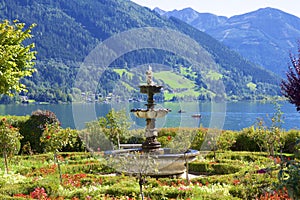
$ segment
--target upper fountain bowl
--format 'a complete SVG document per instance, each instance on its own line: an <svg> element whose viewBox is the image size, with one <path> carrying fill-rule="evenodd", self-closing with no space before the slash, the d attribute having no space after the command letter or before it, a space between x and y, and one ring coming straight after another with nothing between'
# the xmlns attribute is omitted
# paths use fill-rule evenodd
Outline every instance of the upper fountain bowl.
<svg viewBox="0 0 300 200"><path fill-rule="evenodd" d="M140 88L140 92L145 94L156 93L160 93L160 91L162 87L163 86L155 85L143 85L139 86Z"/></svg>
<svg viewBox="0 0 300 200"><path fill-rule="evenodd" d="M130 111L134 113L136 117L149 119L160 118L164 117L167 113L171 111L172 110L166 109L149 109L151 110L145 109L133 109Z"/></svg>

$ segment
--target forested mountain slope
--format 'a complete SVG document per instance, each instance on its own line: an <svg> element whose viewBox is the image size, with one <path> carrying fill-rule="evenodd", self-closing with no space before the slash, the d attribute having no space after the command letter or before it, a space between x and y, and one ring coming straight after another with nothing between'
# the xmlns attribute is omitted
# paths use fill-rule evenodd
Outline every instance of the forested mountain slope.
<svg viewBox="0 0 300 200"><path fill-rule="evenodd" d="M137 66L150 62L170 66L173 70L169 71L170 76L186 78L193 85L185 87L164 82L163 79L158 81L168 89L167 100L180 98L199 99L211 99L211 93L207 90L198 69L190 66L189 62L169 52L155 49L145 49L125 54L113 62L110 67L101 77L99 91L80 90L74 87L74 82L78 69L86 56L99 44L114 35L133 28L150 27L166 28L178 31L187 35L209 52L219 67L220 77L224 83L228 99L247 99L262 98L279 94L278 77L246 60L208 35L175 18L168 19L147 8L142 7L128 0L87 0L83 1L77 0L0 0L0 18L12 20L16 19L27 24L37 23L37 27L31 33L35 36L28 42L34 42L38 51L36 65L38 72L24 81L28 88L28 93L23 94L36 101L61 102L82 98L82 94L94 93L101 94L101 98L109 95L118 96L122 99L133 97L138 97L138 84L144 79L144 75L135 73ZM117 88L122 88L122 93L116 94ZM93 100L94 94L88 98ZM161 73L156 75L161 78ZM172 91L178 92L173 94Z"/></svg>

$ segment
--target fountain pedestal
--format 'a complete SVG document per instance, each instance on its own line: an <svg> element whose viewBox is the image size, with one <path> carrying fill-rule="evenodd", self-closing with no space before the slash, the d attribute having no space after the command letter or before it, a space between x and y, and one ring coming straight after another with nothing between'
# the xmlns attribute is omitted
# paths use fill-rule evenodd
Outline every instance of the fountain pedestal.
<svg viewBox="0 0 300 200"><path fill-rule="evenodd" d="M159 110L154 109L155 104L154 101L154 94L156 93L160 93L162 86L156 85L154 83L152 79L152 70L150 66L149 69L146 73L147 77L147 85L143 85L139 86L140 88L140 92L144 94L147 94L148 97L146 107L147 105L147 110L137 109L132 109L131 112L133 112L137 117L142 118L146 118L146 127L145 132L146 140L142 145L142 150L146 152L150 152L157 153L162 152L160 142L157 141L158 133L157 129L155 128L155 124L156 118L164 117L170 110L168 109L157 109Z"/></svg>

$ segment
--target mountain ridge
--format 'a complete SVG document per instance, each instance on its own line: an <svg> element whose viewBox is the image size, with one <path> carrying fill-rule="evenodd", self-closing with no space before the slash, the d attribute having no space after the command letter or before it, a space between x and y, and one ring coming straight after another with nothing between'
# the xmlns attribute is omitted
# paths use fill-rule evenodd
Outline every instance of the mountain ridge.
<svg viewBox="0 0 300 200"><path fill-rule="evenodd" d="M190 9L183 9L177 12L172 11L164 13L163 15L168 17L172 16L184 21L198 29L203 31L210 35L230 48L238 52L247 59L283 77L287 69L287 65L289 62L289 52L297 52L297 42L300 38L300 18L293 15L271 7L266 7L247 13L233 16L228 18L212 14L215 23L208 23L210 22L203 13L198 13L197 11L193 11ZM195 16L195 12L197 13L197 16L192 22L188 20L190 16Z"/></svg>

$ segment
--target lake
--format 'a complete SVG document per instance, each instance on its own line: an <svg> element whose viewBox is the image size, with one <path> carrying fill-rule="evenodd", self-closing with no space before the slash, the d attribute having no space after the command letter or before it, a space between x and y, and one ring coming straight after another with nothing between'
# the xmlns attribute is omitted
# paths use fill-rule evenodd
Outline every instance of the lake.
<svg viewBox="0 0 300 200"><path fill-rule="evenodd" d="M156 120L156 128L167 127L199 127L199 126L229 130L240 130L246 127L252 126L256 123L258 118L264 119L267 123L276 110L272 103L250 102L229 102L225 103L195 102L166 102L164 103L157 103L156 108L167 108L171 110L167 116ZM129 112L134 108L145 108L145 103L126 103L125 102L108 104L102 103L91 104L85 103L63 104L58 104L40 105L36 104L0 105L0 115L29 115L34 111L38 109L45 110L49 110L55 113L64 128L68 127L80 129L84 128L86 122L94 120L98 117L104 116L113 108L116 110L125 109L130 119L133 123L133 128L145 128L145 119L139 119ZM287 130L292 129L300 129L300 113L297 113L294 105L284 102L280 102L284 122L281 127ZM201 118L195 118L191 116L194 114L201 114ZM183 110L185 112L178 113L179 110Z"/></svg>

